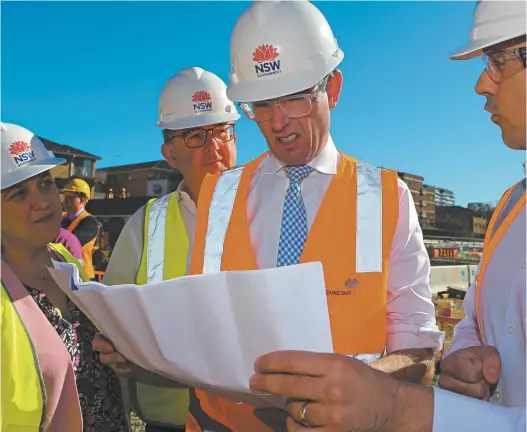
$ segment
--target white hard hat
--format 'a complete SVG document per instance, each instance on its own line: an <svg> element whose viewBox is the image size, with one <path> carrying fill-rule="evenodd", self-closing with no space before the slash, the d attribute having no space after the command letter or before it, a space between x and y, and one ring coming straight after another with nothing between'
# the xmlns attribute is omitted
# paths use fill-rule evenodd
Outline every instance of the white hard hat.
<svg viewBox="0 0 527 432"><path fill-rule="evenodd" d="M193 67L182 70L169 80L162 90L159 102L157 127L175 130L196 127L238 120L240 117L233 102L228 99L226 93L226 85L218 76L199 67Z"/></svg>
<svg viewBox="0 0 527 432"><path fill-rule="evenodd" d="M246 10L238 20L231 35L230 52L231 71L227 94L230 99L239 102L251 102L271 99L295 93L314 86L339 65L345 55L339 47L331 29L323 14L312 4L306 1L256 1Z"/></svg>
<svg viewBox="0 0 527 432"><path fill-rule="evenodd" d="M28 130L20 126L13 124L0 122L1 138L1 188L2 190L33 177L65 162L66 160L58 158L50 151L48 151L40 139Z"/></svg>
<svg viewBox="0 0 527 432"><path fill-rule="evenodd" d="M482 55L482 50L499 43L507 41L526 34L526 6L527 2L524 0L516 1L502 0L482 0L477 3L474 15L473 25L470 34L470 43L452 55L450 59L461 60L470 59Z"/></svg>

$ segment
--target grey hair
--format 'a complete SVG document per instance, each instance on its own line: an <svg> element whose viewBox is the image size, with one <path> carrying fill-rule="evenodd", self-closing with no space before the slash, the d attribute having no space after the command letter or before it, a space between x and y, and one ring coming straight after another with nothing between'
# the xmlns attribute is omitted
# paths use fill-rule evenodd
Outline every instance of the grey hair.
<svg viewBox="0 0 527 432"><path fill-rule="evenodd" d="M169 129L163 129L162 132L164 143L166 143L170 141L176 134L177 136L177 131Z"/></svg>

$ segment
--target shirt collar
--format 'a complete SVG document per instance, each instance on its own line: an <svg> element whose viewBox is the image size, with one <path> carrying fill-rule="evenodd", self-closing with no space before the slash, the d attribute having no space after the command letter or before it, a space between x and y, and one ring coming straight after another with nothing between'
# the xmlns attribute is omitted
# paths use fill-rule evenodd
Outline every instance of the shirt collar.
<svg viewBox="0 0 527 432"><path fill-rule="evenodd" d="M191 213L191 214L196 215L196 206L194 202L190 197L188 193L186 192L187 186L184 179L182 179L177 188L177 192L179 192L179 200L182 201L185 206Z"/></svg>
<svg viewBox="0 0 527 432"><path fill-rule="evenodd" d="M326 145L318 155L309 163L307 165L322 174L335 175L337 171L337 167L339 158L339 154L330 135L326 144ZM262 174L274 174L280 171L285 165L271 152L263 163L261 170Z"/></svg>

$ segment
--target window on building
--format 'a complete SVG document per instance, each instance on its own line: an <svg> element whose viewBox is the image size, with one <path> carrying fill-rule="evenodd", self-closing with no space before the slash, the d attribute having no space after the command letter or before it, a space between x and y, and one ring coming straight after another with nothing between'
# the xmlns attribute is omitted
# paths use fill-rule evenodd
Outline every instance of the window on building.
<svg viewBox="0 0 527 432"><path fill-rule="evenodd" d="M85 177L91 177L92 175L93 164L93 160L75 157L73 161L74 167L74 176Z"/></svg>

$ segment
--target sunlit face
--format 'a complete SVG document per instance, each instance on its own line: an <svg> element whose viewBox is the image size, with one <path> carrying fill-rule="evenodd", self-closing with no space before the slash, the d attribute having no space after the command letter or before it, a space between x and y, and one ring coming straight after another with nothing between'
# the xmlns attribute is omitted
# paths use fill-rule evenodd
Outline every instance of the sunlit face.
<svg viewBox="0 0 527 432"><path fill-rule="evenodd" d="M317 92L317 87L307 90L301 94L316 94L310 103L312 109L308 115L298 118L292 118L287 115L288 105L304 103L291 99L294 95L286 96L285 103L278 99L269 108L268 104L273 101L254 102L252 105L255 112L261 109L271 110L269 120L257 121L259 127L266 140L270 150L276 158L286 165L300 165L310 163L322 150L328 141L330 126L330 112L337 104L342 86L342 73L336 69L328 79L324 89ZM282 104L283 108L277 105Z"/></svg>
<svg viewBox="0 0 527 432"><path fill-rule="evenodd" d="M187 184L198 191L204 178L207 174L214 174L233 167L236 162L236 136L233 123L222 123L198 128L185 129L174 131L174 136L162 145L162 153L171 167L180 171Z"/></svg>
<svg viewBox="0 0 527 432"><path fill-rule="evenodd" d="M1 192L2 241L12 245L17 245L37 248L55 240L59 234L61 221L61 204L59 191L50 173L47 172L6 189Z"/></svg>
<svg viewBox="0 0 527 432"><path fill-rule="evenodd" d="M63 202L65 211L70 215L74 215L86 206L87 202L87 199L85 195L81 193L71 192L64 192L64 197Z"/></svg>
<svg viewBox="0 0 527 432"><path fill-rule="evenodd" d="M494 55L489 54L488 58L493 59L492 67L497 68L499 79L492 79L491 74L484 69L478 81L475 89L478 94L487 98L485 109L492 114L491 120L501 128L503 141L509 147L513 149L526 149L526 73L520 59L504 55L500 55L499 51ZM526 47L525 41L522 43L499 48L506 50L512 48Z"/></svg>

